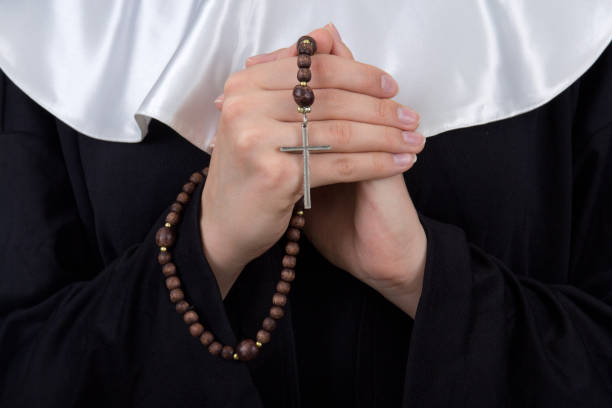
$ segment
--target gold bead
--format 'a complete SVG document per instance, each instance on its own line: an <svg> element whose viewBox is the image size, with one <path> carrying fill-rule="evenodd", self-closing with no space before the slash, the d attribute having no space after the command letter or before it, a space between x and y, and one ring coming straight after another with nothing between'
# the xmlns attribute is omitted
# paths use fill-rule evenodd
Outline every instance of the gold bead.
<svg viewBox="0 0 612 408"><path fill-rule="evenodd" d="M162 246L161 248L160 246L160 251L162 252L166 252L167 250L168 249L164 246Z"/></svg>
<svg viewBox="0 0 612 408"><path fill-rule="evenodd" d="M303 87L307 86L307 82L303 81L302 82L301 80L300 85Z"/></svg>
<svg viewBox="0 0 612 408"><path fill-rule="evenodd" d="M310 40L309 39L305 39L301 42L305 44L310 44Z"/></svg>
<svg viewBox="0 0 612 408"><path fill-rule="evenodd" d="M239 357L237 353L234 353L233 355L233 359L235 360L239 360Z"/></svg>
<svg viewBox="0 0 612 408"><path fill-rule="evenodd" d="M168 222L167 222L163 225L168 228L172 227L172 224Z"/></svg>
<svg viewBox="0 0 612 408"><path fill-rule="evenodd" d="M303 107L299 106L298 105L297 111L300 113L304 113L305 111Z"/></svg>
<svg viewBox="0 0 612 408"><path fill-rule="evenodd" d="M300 216L304 215L304 211L303 210L299 210L298 212L297 210L297 215L301 215Z"/></svg>
<svg viewBox="0 0 612 408"><path fill-rule="evenodd" d="M259 349L260 348L264 345L260 342L258 341L257 340L256 345Z"/></svg>
<svg viewBox="0 0 612 408"><path fill-rule="evenodd" d="M311 107L305 107L304 110L305 113L310 113L311 111Z"/></svg>

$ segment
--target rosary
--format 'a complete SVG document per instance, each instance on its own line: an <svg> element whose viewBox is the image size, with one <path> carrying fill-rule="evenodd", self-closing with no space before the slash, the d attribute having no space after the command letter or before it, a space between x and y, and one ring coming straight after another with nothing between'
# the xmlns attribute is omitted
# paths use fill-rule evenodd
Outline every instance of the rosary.
<svg viewBox="0 0 612 408"><path fill-rule="evenodd" d="M190 201L191 195L208 174L208 168L192 174L188 182L184 184L174 203L170 207L170 211L166 217L164 226L157 231L155 240L159 250L158 258L169 294L170 300L175 306L177 312L188 326L189 333L200 341L210 354L227 360L248 361L258 356L263 345L269 342L279 320L285 315L284 308L287 302L287 296L291 288L291 283L295 277L296 256L300 249L298 242L305 224L304 209L311 209L309 156L311 152L330 150L332 146L309 146L308 135L308 114L314 101L314 92L307 84L311 78L311 57L316 51L316 42L310 36L302 36L297 43L297 61L298 69L297 78L300 83L293 90L293 97L298 106L298 112L304 116L301 126L302 145L293 147L280 147L281 152L303 153L303 209L296 207L285 235L288 241L285 248L280 279L277 284L269 314L263 321L255 339L244 339L235 346L221 344L210 330L206 330L193 306L186 300L170 250L176 240L175 226L179 223L184 206Z"/></svg>

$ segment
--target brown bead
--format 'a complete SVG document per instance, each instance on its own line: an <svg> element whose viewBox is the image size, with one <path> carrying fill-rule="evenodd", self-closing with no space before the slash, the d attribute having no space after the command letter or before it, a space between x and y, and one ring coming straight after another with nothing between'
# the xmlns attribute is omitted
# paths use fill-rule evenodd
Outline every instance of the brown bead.
<svg viewBox="0 0 612 408"><path fill-rule="evenodd" d="M295 256L299 253L300 249L299 244L298 244L295 242L289 242L286 244L285 251L287 255Z"/></svg>
<svg viewBox="0 0 612 408"><path fill-rule="evenodd" d="M293 90L293 94L294 100L298 106L303 107L310 107L314 103L315 97L314 93L309 86L296 85Z"/></svg>
<svg viewBox="0 0 612 408"><path fill-rule="evenodd" d="M201 173L197 172L195 172L190 176L189 181L197 185L203 181L204 177Z"/></svg>
<svg viewBox="0 0 612 408"><path fill-rule="evenodd" d="M170 299L172 303L176 303L182 300L184 300L184 293L181 289L177 288L170 291Z"/></svg>
<svg viewBox="0 0 612 408"><path fill-rule="evenodd" d="M166 222L171 224L174 225L178 224L180 221L180 214L174 211L172 211L168 213L165 220Z"/></svg>
<svg viewBox="0 0 612 408"><path fill-rule="evenodd" d="M236 348L236 353L238 354L239 360L244 361L248 361L253 359L259 355L259 349L256 345L254 340L250 339L245 339L238 344Z"/></svg>
<svg viewBox="0 0 612 408"><path fill-rule="evenodd" d="M196 186L194 183L190 182L186 183L185 183L182 188L182 191L188 194L192 194L196 187Z"/></svg>
<svg viewBox="0 0 612 408"><path fill-rule="evenodd" d="M289 241L293 241L295 242L299 241L301 234L300 230L296 228L291 227L287 229L286 236Z"/></svg>
<svg viewBox="0 0 612 408"><path fill-rule="evenodd" d="M278 282L276 288L277 292L287 295L289 293L291 286L288 282L282 280Z"/></svg>
<svg viewBox="0 0 612 408"><path fill-rule="evenodd" d="M232 346L226 345L222 347L221 356L224 359L228 360L232 359L234 354L234 350Z"/></svg>
<svg viewBox="0 0 612 408"><path fill-rule="evenodd" d="M170 262L167 263L162 266L162 273L165 277L169 277L175 275L176 273L176 267L174 263Z"/></svg>
<svg viewBox="0 0 612 408"><path fill-rule="evenodd" d="M189 202L190 198L189 194L185 193L186 192L182 192L177 195L176 201L184 205L185 205Z"/></svg>
<svg viewBox="0 0 612 408"><path fill-rule="evenodd" d="M286 268L281 271L281 279L286 282L292 282L295 278L295 271L292 269L290 269Z"/></svg>
<svg viewBox="0 0 612 408"><path fill-rule="evenodd" d="M314 47L312 43L308 43L300 42L297 45L298 54L303 54L310 55L310 56L314 55Z"/></svg>
<svg viewBox="0 0 612 408"><path fill-rule="evenodd" d="M289 255L285 255L282 260L282 266L285 268L294 268L296 265L296 257L294 256Z"/></svg>
<svg viewBox="0 0 612 408"><path fill-rule="evenodd" d="M158 257L158 261L161 265L165 265L169 263L172 259L172 257L171 253L167 252L159 252Z"/></svg>
<svg viewBox="0 0 612 408"><path fill-rule="evenodd" d="M300 229L302 229L303 228L305 224L305 220L304 216L300 215L293 215L290 221L290 225L295 228Z"/></svg>
<svg viewBox="0 0 612 408"><path fill-rule="evenodd" d="M260 343L265 344L269 342L271 338L271 336L270 332L263 330L259 330L257 333L256 338Z"/></svg>
<svg viewBox="0 0 612 408"><path fill-rule="evenodd" d="M299 38L296 44L299 53L300 47L299 49L300 44L304 44L304 40L308 40L309 44L312 48L313 54L316 53L317 49L317 45L315 40L310 36L306 35L304 35Z"/></svg>
<svg viewBox="0 0 612 408"><path fill-rule="evenodd" d="M297 57L297 64L299 68L310 68L311 64L311 58L309 55L305 54L299 54Z"/></svg>
<svg viewBox="0 0 612 408"><path fill-rule="evenodd" d="M194 323L189 326L189 331L192 337L199 337L204 332L204 328L202 324L198 322Z"/></svg>
<svg viewBox="0 0 612 408"><path fill-rule="evenodd" d="M286 305L287 299L286 295L279 293L275 293L273 296L273 304L277 306L281 306L282 307Z"/></svg>
<svg viewBox="0 0 612 408"><path fill-rule="evenodd" d="M165 282L167 288L170 290L176 289L181 287L181 283L180 279L176 276L171 276L167 278Z"/></svg>
<svg viewBox="0 0 612 408"><path fill-rule="evenodd" d="M176 303L176 308L175 306L177 313L178 313L182 315L190 309L190 305L187 301L183 300Z"/></svg>
<svg viewBox="0 0 612 408"><path fill-rule="evenodd" d="M266 317L263 321L262 324L262 328L266 331L271 332L275 330L277 326L276 320L275 320L270 317Z"/></svg>
<svg viewBox="0 0 612 408"><path fill-rule="evenodd" d="M204 331L202 335L200 337L200 342L205 346L209 346L214 340L214 335L209 331Z"/></svg>
<svg viewBox="0 0 612 408"><path fill-rule="evenodd" d="M163 247L170 247L174 244L176 236L172 229L166 227L162 227L157 231L156 236L156 242L158 246Z"/></svg>
<svg viewBox="0 0 612 408"><path fill-rule="evenodd" d="M216 341L214 341L208 348L209 353L216 356L217 355L221 352L223 346L222 345L222 344Z"/></svg>
<svg viewBox="0 0 612 408"><path fill-rule="evenodd" d="M309 82L311 79L311 72L309 68L301 68L298 70L297 77L298 81L301 82Z"/></svg>
<svg viewBox="0 0 612 408"><path fill-rule="evenodd" d="M191 310L188 310L183 316L184 322L189 325L190 325L197 322L199 320L199 316L198 315L195 311Z"/></svg>
<svg viewBox="0 0 612 408"><path fill-rule="evenodd" d="M171 211L176 212L180 214L183 210L183 206L181 203L175 202L170 207Z"/></svg>
<svg viewBox="0 0 612 408"><path fill-rule="evenodd" d="M272 306L269 313L270 317L271 317L276 320L280 319L285 315L284 310L282 307L276 306Z"/></svg>

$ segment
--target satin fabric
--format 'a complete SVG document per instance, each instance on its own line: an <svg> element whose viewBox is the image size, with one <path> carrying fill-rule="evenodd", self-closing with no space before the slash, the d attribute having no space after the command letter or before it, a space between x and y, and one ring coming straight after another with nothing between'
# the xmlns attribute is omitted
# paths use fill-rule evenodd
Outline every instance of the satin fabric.
<svg viewBox="0 0 612 408"><path fill-rule="evenodd" d="M300 36L332 20L358 60L375 65L391 73L401 86L396 100L417 110L422 118L420 129L426 137L457 128L481 124L523 113L546 103L569 86L590 67L612 39L612 6L610 0L479 0L390 0L378 2L311 0L307 2L239 0L217 1L107 0L103 2L68 0L0 0L0 68L31 98L73 128L93 138L122 142L139 142L145 137L150 119L157 118L205 151L214 135L219 115L213 102L229 75L243 68L247 57L290 45Z"/></svg>

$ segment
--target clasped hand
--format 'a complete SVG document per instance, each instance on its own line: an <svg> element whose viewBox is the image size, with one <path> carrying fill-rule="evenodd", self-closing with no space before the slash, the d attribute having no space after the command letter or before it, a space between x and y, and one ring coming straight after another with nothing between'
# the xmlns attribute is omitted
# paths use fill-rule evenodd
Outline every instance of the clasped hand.
<svg viewBox="0 0 612 408"><path fill-rule="evenodd" d="M377 290L407 313L414 317L420 294L426 249L426 238L401 174L411 168L424 145L424 137L417 132L418 114L390 99L398 92L398 86L390 75L373 66L356 62L333 26L329 25L310 34L317 41L318 52L312 59L312 80L309 85L315 90L316 99L309 117L310 144L331 144L333 152L311 155L311 174L313 209L307 213L306 235L322 255L331 262ZM279 152L279 146L301 144L300 116L292 97L292 90L296 83L295 45L272 53L249 58L245 69L232 75L226 82L223 95L216 102L221 114L208 176L201 200L201 232L204 251L224 297L246 264L266 251L281 238L288 224L294 205L302 195L302 157Z"/></svg>

